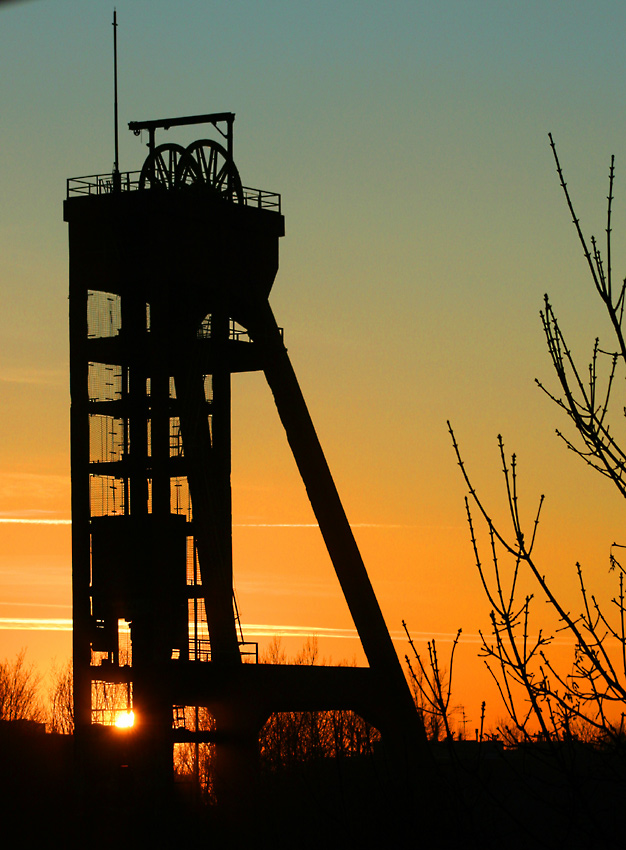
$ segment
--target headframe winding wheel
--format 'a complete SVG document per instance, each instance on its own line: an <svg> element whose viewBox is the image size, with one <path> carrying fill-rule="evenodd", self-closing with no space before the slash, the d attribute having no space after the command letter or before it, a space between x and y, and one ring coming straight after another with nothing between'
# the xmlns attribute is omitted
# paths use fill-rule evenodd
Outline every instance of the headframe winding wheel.
<svg viewBox="0 0 626 850"><path fill-rule="evenodd" d="M224 147L209 138L193 142L186 148L174 143L168 143L160 145L154 149L144 162L139 179L139 189L181 189L187 187L208 187L225 199L236 201L240 204L244 202L241 180L235 164Z"/></svg>
<svg viewBox="0 0 626 850"><path fill-rule="evenodd" d="M186 152L188 156L180 166L180 176L181 184L193 184L197 182L210 187L225 198L243 203L243 194L240 176L234 163L225 148L215 141L208 139L202 139L194 142L187 147Z"/></svg>
<svg viewBox="0 0 626 850"><path fill-rule="evenodd" d="M185 148L175 143L165 143L155 148L146 159L140 173L139 184L140 189L152 188L165 189L175 189L180 187L179 176L181 169L181 162L186 164L187 152ZM190 165L191 170L195 167Z"/></svg>

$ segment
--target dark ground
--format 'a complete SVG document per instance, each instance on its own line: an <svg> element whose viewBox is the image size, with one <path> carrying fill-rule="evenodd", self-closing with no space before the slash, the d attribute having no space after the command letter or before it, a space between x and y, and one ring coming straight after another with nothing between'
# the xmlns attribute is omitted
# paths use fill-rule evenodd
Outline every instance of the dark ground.
<svg viewBox="0 0 626 850"><path fill-rule="evenodd" d="M187 784L176 784L165 799L141 803L128 770L118 768L92 781L76 778L71 737L0 728L0 819L6 837L17 828L23 846L74 847L149 846L153 848L183 846L188 842L201 842L206 847L294 849L391 847L412 848L534 848L624 848L623 808L626 786L626 755L613 749L602 751L581 744L551 752L540 744L512 751L471 742L435 745L433 765L414 777L414 789L390 776L383 751L369 757L322 760L263 775L256 791L241 796L234 811L199 803Z"/></svg>

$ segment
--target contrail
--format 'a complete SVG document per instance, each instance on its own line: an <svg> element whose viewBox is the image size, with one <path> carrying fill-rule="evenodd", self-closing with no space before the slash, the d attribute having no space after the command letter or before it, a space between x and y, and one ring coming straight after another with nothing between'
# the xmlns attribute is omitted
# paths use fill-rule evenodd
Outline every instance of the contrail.
<svg viewBox="0 0 626 850"><path fill-rule="evenodd" d="M0 517L0 524L20 524L43 525L71 525L71 519L53 519L31 518Z"/></svg>
<svg viewBox="0 0 626 850"><path fill-rule="evenodd" d="M72 631L72 620L63 618L0 618L0 630L48 631Z"/></svg>
<svg viewBox="0 0 626 850"><path fill-rule="evenodd" d="M317 637L324 639L339 639L358 640L358 634L355 628L339 628L312 626L299 626L276 624L250 624L242 623L242 629L246 638L292 637L297 638ZM72 630L72 620L68 618L54 618L0 617L0 630L45 631L61 631L66 632ZM435 640L441 643L450 643L457 637L457 632L411 631L411 637L419 642ZM481 635L462 632L459 643L478 644L482 643ZM406 645L408 641L404 630L389 631L393 642ZM560 638L556 638L550 642L552 646L573 646L576 641ZM17 603L0 603L1 604L19 604Z"/></svg>
<svg viewBox="0 0 626 850"><path fill-rule="evenodd" d="M17 518L19 517L0 517L0 524L22 524L45 525L71 525L71 519ZM319 528L318 523L233 523L233 528ZM392 529L415 529L429 527L420 525L404 524L382 523L350 523L351 528ZM458 528L455 526L445 527L448 528Z"/></svg>
<svg viewBox="0 0 626 850"><path fill-rule="evenodd" d="M242 629L246 637L253 637L260 638L277 636L306 638L311 637L358 640L358 634L355 628L338 628L314 626L298 626L279 624L262 624L254 623L250 624L242 623ZM72 631L72 622L71 618L0 617L0 630ZM434 638L443 642L451 641L456 637L456 633L411 632L412 637L423 640ZM401 631L391 632L391 636L394 641L406 643L407 639L405 633ZM478 635L461 634L461 642L476 642L481 640Z"/></svg>

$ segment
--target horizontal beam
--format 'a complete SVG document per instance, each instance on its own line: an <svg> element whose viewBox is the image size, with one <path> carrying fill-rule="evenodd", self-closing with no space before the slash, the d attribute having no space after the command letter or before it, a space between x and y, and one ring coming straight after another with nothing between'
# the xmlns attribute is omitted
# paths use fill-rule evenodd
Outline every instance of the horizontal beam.
<svg viewBox="0 0 626 850"><path fill-rule="evenodd" d="M216 113L183 117L141 121L130 121L127 128L138 135L141 130L169 129L172 127L208 123L214 124L223 121L232 124L235 118L235 113L226 112L222 113Z"/></svg>

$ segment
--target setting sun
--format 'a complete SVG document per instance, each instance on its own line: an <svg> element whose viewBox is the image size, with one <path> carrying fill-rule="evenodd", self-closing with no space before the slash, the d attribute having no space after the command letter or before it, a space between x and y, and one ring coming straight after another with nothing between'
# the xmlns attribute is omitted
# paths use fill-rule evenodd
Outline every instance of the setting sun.
<svg viewBox="0 0 626 850"><path fill-rule="evenodd" d="M125 711L118 715L115 721L115 726L118 728L131 728L134 724L134 711Z"/></svg>

